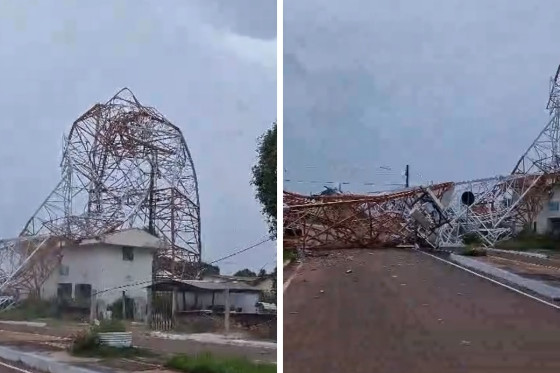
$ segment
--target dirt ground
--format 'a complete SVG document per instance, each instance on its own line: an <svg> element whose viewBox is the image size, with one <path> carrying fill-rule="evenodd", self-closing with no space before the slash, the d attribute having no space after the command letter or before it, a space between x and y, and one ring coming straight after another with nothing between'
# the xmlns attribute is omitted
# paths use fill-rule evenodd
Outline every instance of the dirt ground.
<svg viewBox="0 0 560 373"><path fill-rule="evenodd" d="M332 252L328 257L308 258L284 294L284 371L288 373L323 372L447 372L504 372L543 373L560 371L560 311L547 306L417 252L402 250L348 250Z"/></svg>
<svg viewBox="0 0 560 373"><path fill-rule="evenodd" d="M179 353L195 354L205 352L211 352L219 356L237 356L246 357L252 360L267 362L276 362L276 350L262 348L250 346L224 345L187 340L170 340L149 336L145 325L128 325L133 334L133 342L135 346L150 350L163 356ZM69 348L72 335L83 328L87 328L87 325L74 324L70 323L44 327L32 327L21 325L13 325L0 323L0 345L16 346L21 349L31 350L35 349L51 351L62 350Z"/></svg>

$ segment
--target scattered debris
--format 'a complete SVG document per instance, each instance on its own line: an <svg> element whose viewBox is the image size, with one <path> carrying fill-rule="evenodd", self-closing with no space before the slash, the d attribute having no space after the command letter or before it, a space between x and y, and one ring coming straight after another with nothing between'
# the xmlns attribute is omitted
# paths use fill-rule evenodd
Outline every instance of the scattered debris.
<svg viewBox="0 0 560 373"><path fill-rule="evenodd" d="M462 340L461 343L463 345L470 345L471 343L471 342L466 340Z"/></svg>
<svg viewBox="0 0 560 373"><path fill-rule="evenodd" d="M349 269L345 272L348 274L352 273L352 271L353 270Z"/></svg>

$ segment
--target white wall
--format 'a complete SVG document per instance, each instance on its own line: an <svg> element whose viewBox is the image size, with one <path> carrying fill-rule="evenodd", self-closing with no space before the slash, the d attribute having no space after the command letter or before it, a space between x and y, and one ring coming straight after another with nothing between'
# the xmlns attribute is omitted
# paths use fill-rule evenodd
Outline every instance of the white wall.
<svg viewBox="0 0 560 373"><path fill-rule="evenodd" d="M60 275L59 268L55 269L43 286L41 295L43 299L56 298L58 283L73 283L73 296L75 296L75 285L79 283L92 284L92 291L99 291L137 282L150 280L152 273L153 250L148 248L134 247L134 261L123 261L122 247L105 244L89 245L63 248L62 266L68 266L69 270L67 276ZM147 292L145 288L149 283L105 292L98 295L97 299L109 304L122 296L122 290L126 291L127 296L134 298L147 298Z"/></svg>
<svg viewBox="0 0 560 373"><path fill-rule="evenodd" d="M541 205L541 210L537 217L537 233L542 234L547 233L550 228L548 219L553 218L560 218L560 211L549 211L549 202L560 202L560 186L555 186L552 190L550 197L544 199Z"/></svg>

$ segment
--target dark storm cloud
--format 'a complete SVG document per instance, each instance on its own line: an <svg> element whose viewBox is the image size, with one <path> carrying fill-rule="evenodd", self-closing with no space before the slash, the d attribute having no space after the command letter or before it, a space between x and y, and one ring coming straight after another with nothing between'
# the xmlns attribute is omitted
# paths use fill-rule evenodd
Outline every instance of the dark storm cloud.
<svg viewBox="0 0 560 373"><path fill-rule="evenodd" d="M275 38L259 25L243 33L234 27L218 27L220 19L203 2L182 0L154 1L25 1L0 1L0 109L2 116L0 127L0 165L3 177L0 187L0 236L7 237L17 235L27 220L58 181L63 131L67 133L73 121L97 102L104 102L125 85L131 88L143 104L155 107L182 130L193 157L199 180L202 218L203 259L211 260L258 241L267 234L267 228L249 183L255 158L256 138L265 131L276 117ZM226 273L244 267L258 269L275 258L275 243L270 243L221 263ZM253 12L267 12L260 15L265 19L275 18L275 7L244 7L242 13L247 21ZM238 22L234 2L225 2L231 24Z"/></svg>
<svg viewBox="0 0 560 373"><path fill-rule="evenodd" d="M400 172L407 163L411 165L414 183L435 180L458 180L508 173L548 120L544 107L547 99L548 80L560 62L560 51L554 48L556 37L555 11L560 10L559 2L495 1L469 1L305 1L286 0L284 12L284 122L285 168L290 179L315 179L339 181L390 183L403 181ZM287 188L306 192L322 187L303 184L286 184ZM395 172L377 172L380 165L390 165Z"/></svg>

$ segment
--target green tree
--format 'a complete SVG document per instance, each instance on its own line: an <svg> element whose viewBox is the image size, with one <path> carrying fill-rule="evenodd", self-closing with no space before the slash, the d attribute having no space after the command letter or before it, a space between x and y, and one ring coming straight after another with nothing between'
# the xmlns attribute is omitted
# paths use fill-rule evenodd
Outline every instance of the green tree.
<svg viewBox="0 0 560 373"><path fill-rule="evenodd" d="M257 277L257 274L249 269L245 268L247 269L240 270L235 273L234 272L234 276L239 277Z"/></svg>
<svg viewBox="0 0 560 373"><path fill-rule="evenodd" d="M201 274L206 275L219 275L220 273L220 268L217 266L213 265L203 262L200 263L201 269Z"/></svg>
<svg viewBox="0 0 560 373"><path fill-rule="evenodd" d="M263 269L260 269L258 275L256 276L260 277L263 277L267 275L266 271L263 267Z"/></svg>
<svg viewBox="0 0 560 373"><path fill-rule="evenodd" d="M274 122L272 128L268 129L259 139L257 148L258 160L252 169L253 177L251 182L256 188L256 197L260 202L262 206L262 212L266 219L269 226L269 232L272 238L276 238L277 218L277 124Z"/></svg>

